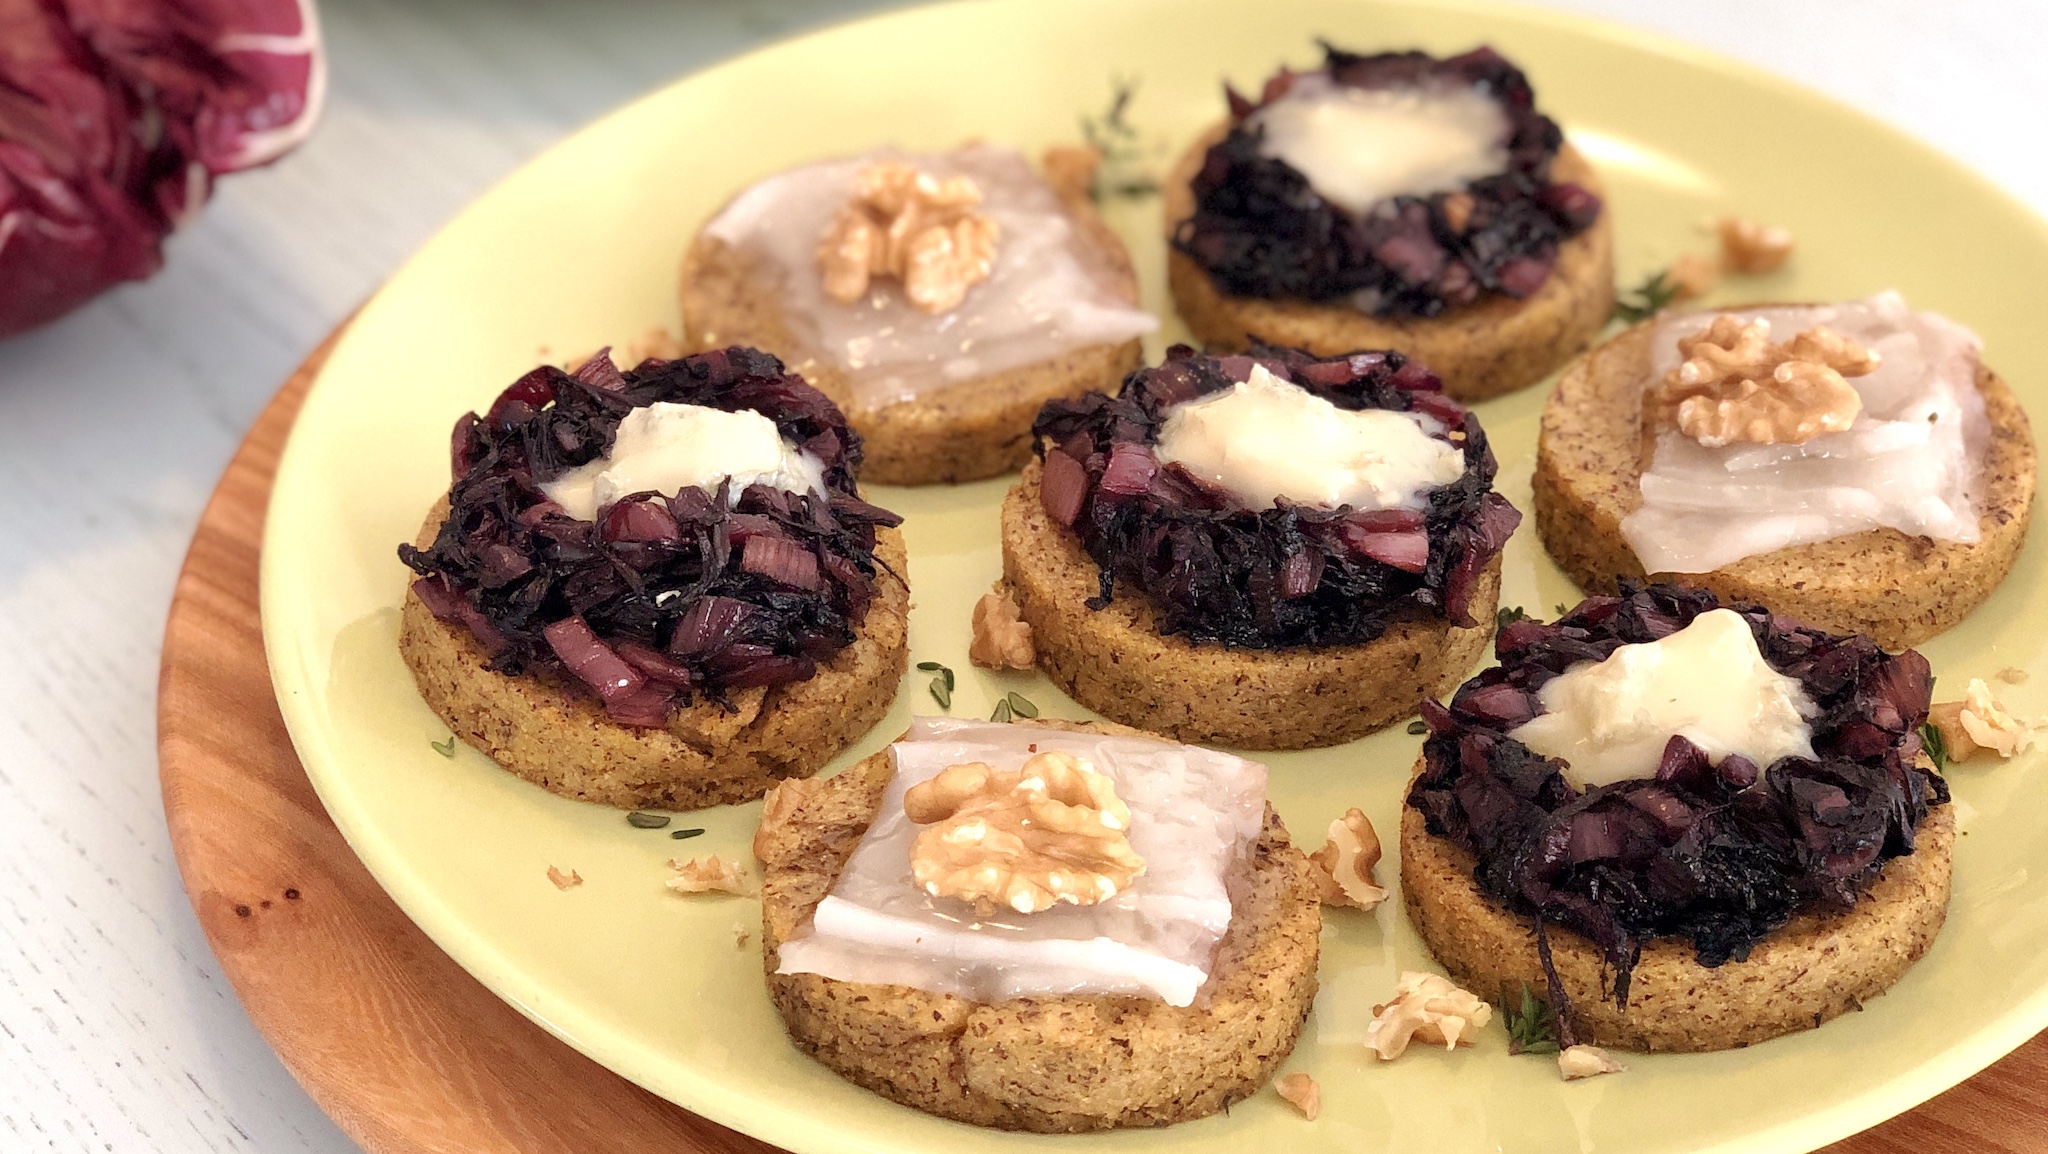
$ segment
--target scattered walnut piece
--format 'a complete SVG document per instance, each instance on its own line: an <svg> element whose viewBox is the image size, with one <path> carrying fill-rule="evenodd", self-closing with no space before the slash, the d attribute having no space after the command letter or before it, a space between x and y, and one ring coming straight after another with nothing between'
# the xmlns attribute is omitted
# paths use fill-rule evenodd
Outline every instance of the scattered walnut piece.
<svg viewBox="0 0 2048 1154"><path fill-rule="evenodd" d="M1928 719L1941 734L1948 760L1952 762L1967 761L1987 749L2006 759L2037 743L2037 725L2014 716L1998 702L1983 679L1972 678L1967 687L1962 701L1935 704L1930 707Z"/></svg>
<svg viewBox="0 0 2048 1154"><path fill-rule="evenodd" d="M932 827L920 833L912 847L912 876L930 895L957 898L991 914L997 903L1019 913L1036 913L1061 902L1087 906L1109 899L1145 871L1145 862L1128 844L1129 810L1114 792L1113 783L1078 756L1050 750L1031 757L1019 770L999 771L980 761L952 766L906 792L903 809L912 822Z"/></svg>
<svg viewBox="0 0 2048 1154"><path fill-rule="evenodd" d="M671 859L668 866L677 873L666 881L667 887L679 893L690 894L714 892L742 895L749 893L745 867L737 861L728 862L713 854L705 857L686 860Z"/></svg>
<svg viewBox="0 0 2048 1154"><path fill-rule="evenodd" d="M1330 824L1326 845L1309 856L1322 886L1322 904L1371 911L1386 899L1389 892L1377 884L1374 870L1382 855L1381 845L1373 826L1360 809L1354 807Z"/></svg>
<svg viewBox="0 0 2048 1154"><path fill-rule="evenodd" d="M583 884L583 880L575 870L564 872L551 865L547 868L547 876L550 882L559 890L567 890Z"/></svg>
<svg viewBox="0 0 2048 1154"><path fill-rule="evenodd" d="M1394 1060L1404 1054L1411 1040L1453 1048L1462 1041L1470 1045L1470 1035L1486 1025L1492 1014L1490 1005L1441 975L1410 971L1401 973L1393 1002L1375 1008L1375 1017L1367 1028L1366 1045L1383 1060Z"/></svg>
<svg viewBox="0 0 2048 1154"><path fill-rule="evenodd" d="M995 669L1007 668L1028 669L1034 667L1036 655L1032 627L1021 619L1020 610L1013 596L1007 590L984 594L973 607L971 618L972 635L968 653L970 662L979 667Z"/></svg>
<svg viewBox="0 0 2048 1154"><path fill-rule="evenodd" d="M1084 144L1049 147L1042 156L1041 165L1046 182L1062 198L1070 201L1088 199L1093 189L1096 176L1103 161L1103 155L1098 149Z"/></svg>
<svg viewBox="0 0 2048 1154"><path fill-rule="evenodd" d="M736 949L745 949L751 940L751 930L745 925L735 922L732 928Z"/></svg>
<svg viewBox="0 0 2048 1154"><path fill-rule="evenodd" d="M1626 1068L1601 1047L1581 1044L1568 1047L1558 1053L1557 1062L1561 1076L1566 1082L1600 1075L1624 1072Z"/></svg>
<svg viewBox="0 0 2048 1154"><path fill-rule="evenodd" d="M1652 389L1646 403L1656 424L1676 428L1708 448L1740 441L1762 444L1802 443L1822 434L1847 430L1862 409L1861 396L1845 377L1866 375L1878 366L1878 353L1822 327L1804 331L1785 343L1771 342L1768 320L1745 321L1732 314L1721 314L1703 331L1677 339L1683 361Z"/></svg>
<svg viewBox="0 0 2048 1154"><path fill-rule="evenodd" d="M1761 274L1774 271L1785 264L1794 249L1794 238L1788 230L1741 217L1722 217L1717 224L1721 247L1722 265L1730 271L1743 274Z"/></svg>
<svg viewBox="0 0 2048 1154"><path fill-rule="evenodd" d="M776 833L791 820L797 811L823 788L824 781L814 778L790 778L780 781L769 789L764 796L761 816L752 840L752 850L757 860L768 861L767 852Z"/></svg>
<svg viewBox="0 0 2048 1154"><path fill-rule="evenodd" d="M2030 676L2027 670L2017 667L2007 667L1998 671L1994 676L2000 682L2011 685L2024 684Z"/></svg>
<svg viewBox="0 0 2048 1154"><path fill-rule="evenodd" d="M1476 205L1475 199L1469 194L1462 192L1454 192L1445 196L1441 206L1446 223L1453 233L1461 235L1465 232Z"/></svg>
<svg viewBox="0 0 2048 1154"><path fill-rule="evenodd" d="M1318 1117L1320 1106L1320 1085L1307 1073L1295 1072L1283 1076L1274 1081L1274 1088L1277 1094L1299 1110L1305 1120L1313 1121Z"/></svg>
<svg viewBox="0 0 2048 1154"><path fill-rule="evenodd" d="M965 175L940 179L898 161L870 165L856 174L854 195L839 211L821 239L815 255L826 293L840 303L853 304L866 294L873 277L893 277L901 282L906 300L917 310L936 316L960 305L970 287L988 278L994 266L998 227L993 220L971 210L982 199L979 189Z"/></svg>
<svg viewBox="0 0 2048 1154"><path fill-rule="evenodd" d="M1674 291L1673 300L1680 301L1696 299L1712 291L1719 281L1719 268L1714 261L1700 254L1689 252L1677 257L1668 271L1667 278Z"/></svg>

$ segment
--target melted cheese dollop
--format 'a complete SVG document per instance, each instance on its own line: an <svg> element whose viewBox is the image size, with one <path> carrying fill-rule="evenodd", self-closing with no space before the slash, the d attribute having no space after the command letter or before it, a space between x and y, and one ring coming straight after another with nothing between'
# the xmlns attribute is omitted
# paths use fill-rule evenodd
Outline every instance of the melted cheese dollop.
<svg viewBox="0 0 2048 1154"><path fill-rule="evenodd" d="M1567 760L1566 779L1579 789L1654 776L1670 737L1683 736L1701 748L1713 764L1737 753L1763 768L1786 756L1813 757L1810 720L1819 711L1798 680L1777 672L1765 662L1746 621L1730 609L1716 609L1700 615L1686 627L1656 642L1624 645L1603 661L1577 664L1536 691L1545 711L1508 734L1543 756Z"/></svg>
<svg viewBox="0 0 2048 1154"><path fill-rule="evenodd" d="M1196 476L1225 488L1252 508L1273 507L1281 497L1297 504L1332 508L1347 504L1364 511L1397 508L1425 509L1427 491L1455 481L1464 473L1463 450L1431 434L1443 431L1443 424L1424 414L1371 409L1347 411L1255 364L1245 382L1172 408L1161 430L1156 448L1162 461L1178 462Z"/></svg>
<svg viewBox="0 0 2048 1154"><path fill-rule="evenodd" d="M543 492L575 519L594 520L599 510L625 496L650 490L670 497L686 486L714 490L729 477L733 500L750 484L764 484L791 492L825 492L822 464L783 438L773 420L753 410L726 411L699 405L658 402L634 409L621 420L611 452L540 485Z"/></svg>
<svg viewBox="0 0 2048 1154"><path fill-rule="evenodd" d="M1025 725L919 717L905 739L889 747L894 771L873 820L809 924L780 947L778 973L817 973L837 980L901 985L986 1002L1043 994L1120 994L1156 997L1175 1007L1193 1004L1233 916L1231 890L1263 825L1267 770L1262 764L1205 749L1152 739L1077 733ZM1071 753L1111 779L1116 796L1130 809L1129 845L1146 863L1145 871L1111 898L1091 906L1063 904L1025 915L1002 908L983 918L964 902L929 895L912 879L911 852L920 830L903 812L906 791L954 765L978 760L998 769L1015 769L1045 749Z"/></svg>
<svg viewBox="0 0 2048 1154"><path fill-rule="evenodd" d="M1506 170L1509 121L1498 100L1474 87L1446 85L1369 89L1337 84L1324 74L1298 76L1285 96L1255 112L1246 123L1263 134L1259 151L1299 171L1325 200L1361 215L1374 204L1396 196L1422 197L1462 189L1474 181Z"/></svg>
<svg viewBox="0 0 2048 1154"><path fill-rule="evenodd" d="M1621 522L1624 537L1649 573L1707 573L1749 556L1888 526L1912 536L1965 543L1978 541L1983 463L1991 435L1984 400L1975 383L1980 342L1973 333L1933 313L1911 311L1895 292L1839 305L1741 310L1735 316L1769 321L1774 340L1824 326L1879 353L1882 363L1868 375L1848 379L1863 401L1852 427L1795 444L1763 445L1741 442L1711 449L1674 430L1661 432L1640 482L1642 504ZM1703 329L1712 318L1694 315L1663 320L1652 333L1651 382L1679 364L1677 339Z"/></svg>

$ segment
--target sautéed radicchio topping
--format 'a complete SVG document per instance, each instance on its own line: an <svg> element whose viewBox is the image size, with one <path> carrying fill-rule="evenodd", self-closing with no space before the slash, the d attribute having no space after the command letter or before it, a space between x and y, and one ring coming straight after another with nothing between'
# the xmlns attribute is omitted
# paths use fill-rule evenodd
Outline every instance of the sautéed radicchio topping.
<svg viewBox="0 0 2048 1154"><path fill-rule="evenodd" d="M1328 301L1347 299L1359 310L1381 316L1432 316L1491 292L1520 299L1534 294L1548 279L1560 242L1589 228L1601 211L1600 199L1576 183L1552 183L1549 170L1563 140L1557 125L1535 109L1532 89L1522 72L1488 47L1440 60L1419 52L1355 55L1326 45L1323 72L1337 85L1373 89L1452 84L1475 87L1499 101L1509 122L1506 170L1473 182L1462 192L1392 197L1357 215L1318 196L1303 174L1277 158L1261 155L1259 135L1244 123L1254 112L1283 97L1301 74L1284 70L1268 80L1257 102L1226 88L1231 114L1230 134L1211 149L1193 183L1195 214L1176 228L1172 245L1206 270L1220 288L1231 295Z"/></svg>
<svg viewBox="0 0 2048 1154"><path fill-rule="evenodd" d="M1807 905L1850 908L1891 858L1912 852L1917 824L1949 795L1943 778L1914 765L1933 683L1928 662L1915 651L1886 655L1869 637L1831 635L1740 602L1728 606L1746 619L1769 666L1799 682L1821 711L1811 722L1817 759L1787 757L1765 767L1732 755L1716 767L1685 737L1672 736L1654 779L1631 780L1579 792L1564 781L1558 761L1543 758L1506 733L1542 711L1535 690L1576 663L1603 660L1622 645L1658 641L1720 604L1713 593L1670 585L1642 585L1623 579L1622 597L1591 597L1556 622L1516 621L1495 639L1500 664L1467 681L1446 708L1425 700L1425 767L1407 795L1433 835L1447 838L1476 857L1475 880L1486 893L1512 910L1576 932L1600 948L1613 975L1610 995L1623 1006L1642 944L1656 937L1687 937L1705 967L1746 958L1754 945Z"/></svg>
<svg viewBox="0 0 2048 1154"><path fill-rule="evenodd" d="M429 549L399 545L399 558L419 575L411 588L438 619L465 627L492 656L488 668L507 674L537 673L596 694L614 721L656 727L700 693L725 704L727 691L803 680L851 640L877 588L876 528L900 524L901 517L858 499L854 479L862 445L835 404L767 353L736 347L620 371L603 352L573 373L543 365L511 384L483 417L468 413L455 425L449 515ZM635 493L599 510L595 522L573 519L543 493L540 484L609 453L622 418L634 408L660 401L758 412L822 465L828 496L750 484L733 502L728 481L715 492L688 486L673 495Z"/></svg>
<svg viewBox="0 0 2048 1154"><path fill-rule="evenodd" d="M1098 610L1115 597L1117 582L1147 597L1158 610L1160 631L1199 642L1254 649L1355 644L1377 639L1394 620L1435 617L1471 627L1471 601L1481 574L1519 523L1521 515L1490 487L1497 466L1477 417L1443 395L1437 376L1397 352L1367 352L1321 359L1297 350L1255 345L1249 355L1212 357L1175 345L1160 366L1134 371L1116 398L1097 393L1046 404L1033 427L1043 461L1042 500L1050 516L1074 531L1100 570L1100 595L1088 603ZM1255 364L1345 410L1379 409L1425 413L1448 426L1447 440L1462 447L1466 467L1459 480L1428 492L1428 510L1324 508L1287 504L1255 510L1154 452L1169 407L1243 382Z"/></svg>

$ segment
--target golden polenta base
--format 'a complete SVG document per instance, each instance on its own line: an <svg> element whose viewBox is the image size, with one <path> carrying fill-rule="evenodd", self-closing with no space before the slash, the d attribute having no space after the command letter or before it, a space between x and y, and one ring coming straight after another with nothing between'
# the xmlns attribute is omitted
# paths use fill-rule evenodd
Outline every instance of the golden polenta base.
<svg viewBox="0 0 2048 1154"><path fill-rule="evenodd" d="M1190 742L1215 742L1247 749L1294 749L1334 745L1363 736L1414 714L1423 698L1439 696L1456 686L1482 656L1494 630L1501 560L1496 556L1477 583L1470 610L1477 625L1462 629L1440 619L1395 622L1379 639L1358 645L1276 650L1250 650L1198 644L1159 632L1157 612L1144 594L1123 588L1107 608L1092 610L1084 603L1099 592L1099 570L1072 533L1052 522L1040 499L1041 464L1033 460L1004 500L1001 517L1004 575L998 588L1010 592L1033 633L1038 665L1077 702L1107 717Z"/></svg>
<svg viewBox="0 0 2048 1154"><path fill-rule="evenodd" d="M1890 651L1916 645L1958 624L2007 577L2024 542L2035 485L2036 460L2029 422L2009 386L1981 364L1976 375L1992 429L1981 489L1980 540L1973 544L1941 542L1884 528L1752 556L1705 574L1655 574L1653 579L1704 587L1726 600L1762 603L1774 612L1830 632L1868 634ZM1619 577L1646 578L1643 567L1621 532L1621 520L1641 505L1640 477L1647 446L1642 430L1642 394L1648 382L1653 318L1588 352L1564 372L1543 411L1533 483L1535 521L1546 548L1562 569L1588 592L1614 594Z"/></svg>
<svg viewBox="0 0 2048 1154"><path fill-rule="evenodd" d="M1258 1090L1290 1052L1314 999L1321 919L1317 890L1308 864L1270 809L1201 1000L1181 1009L1144 996L1031 996L988 1005L898 986L844 982L813 975L776 975L779 947L807 923L873 818L891 770L886 750L829 779L812 784L788 821L763 830L754 847L763 862L764 961L769 993L797 1047L854 1083L895 1101L944 1117L981 1126L1054 1133L1165 1125L1214 1113ZM1127 732L1120 727L1068 723L1033 723L1096 732Z"/></svg>
<svg viewBox="0 0 2048 1154"><path fill-rule="evenodd" d="M779 779L808 776L879 722L892 702L906 665L908 590L898 575L907 573L904 545L897 529L879 529L876 556L886 567L853 643L832 656L808 681L731 693L736 713L701 698L675 713L667 730L632 727L613 722L594 699L532 676L507 676L484 668L490 656L466 629L441 622L409 591L401 614L400 649L427 703L458 737L515 774L565 797L631 809L689 810L756 799ZM445 500L429 519L419 547L429 544L446 512Z"/></svg>
<svg viewBox="0 0 2048 1154"><path fill-rule="evenodd" d="M862 403L852 382L835 366L815 358L792 329L783 308L781 284L774 273L723 242L700 232L685 256L680 279L687 347L694 351L745 344L782 356L791 369L832 398L865 441L860 480L870 484L912 485L976 480L1016 470L1032 455L1031 425L1045 402L1097 390L1113 394L1142 358L1141 341L1089 346L931 391L912 400L880 405ZM1090 257L1103 269L1123 299L1136 304L1139 290L1127 251L1087 199L1061 191L1062 200Z"/></svg>
<svg viewBox="0 0 2048 1154"><path fill-rule="evenodd" d="M1624 1011L1602 995L1609 972L1597 946L1575 933L1553 926L1547 929L1555 966L1573 1006L1575 1024L1582 1042L1636 1051L1714 1051L1744 1046L1814 1027L1883 993L1926 951L1946 919L1955 831L1952 806L1935 807L1918 827L1915 853L1892 860L1852 910L1802 913L1756 945L1747 959L1711 968L1699 964L1689 939L1661 938L1644 945ZM1474 858L1450 841L1428 834L1421 811L1404 804L1400 840L1401 880L1407 915L1432 954L1458 984L1497 1004L1517 1004L1524 983L1541 997L1546 986L1534 938L1534 920L1512 913L1483 893L1473 879Z"/></svg>
<svg viewBox="0 0 2048 1154"><path fill-rule="evenodd" d="M1442 378L1446 394L1465 403L1488 399L1536 383L1586 347L1606 323L1614 301L1611 208L1604 206L1591 228L1561 243L1551 274L1535 295L1521 300L1493 294L1433 317L1376 317L1338 303L1228 296L1197 263L1169 245L1169 283L1176 306L1191 332L1213 349L1242 350L1254 339L1329 356L1370 349L1394 349L1419 360ZM1176 227L1194 214L1192 183L1209 149L1228 133L1221 124L1199 138L1180 161L1164 187L1165 220L1169 241ZM1553 180L1577 183L1599 196L1604 191L1595 169L1567 143L1554 160Z"/></svg>

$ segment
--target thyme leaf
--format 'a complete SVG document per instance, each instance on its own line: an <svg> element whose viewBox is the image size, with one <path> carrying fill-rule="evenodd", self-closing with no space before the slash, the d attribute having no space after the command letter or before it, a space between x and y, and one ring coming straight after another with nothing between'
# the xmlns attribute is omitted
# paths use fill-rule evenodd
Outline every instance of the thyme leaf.
<svg viewBox="0 0 2048 1154"><path fill-rule="evenodd" d="M707 831L703 828L685 828L672 831L669 836L673 839L680 840L687 839L702 835Z"/></svg>
<svg viewBox="0 0 2048 1154"><path fill-rule="evenodd" d="M430 747L444 757L453 759L455 750L456 738L452 731L446 741L430 741Z"/></svg>
<svg viewBox="0 0 2048 1154"><path fill-rule="evenodd" d="M947 678L943 676L935 676L931 681L928 688L931 695L942 709L950 709L952 686Z"/></svg>
<svg viewBox="0 0 2048 1154"><path fill-rule="evenodd" d="M1924 751L1939 772L1945 770L1948 760L1948 753L1945 740L1939 728L1931 722L1922 723L1919 731Z"/></svg>
<svg viewBox="0 0 2048 1154"><path fill-rule="evenodd" d="M1081 116L1080 125L1084 140L1099 153L1102 159L1094 176L1090 196L1097 204L1110 197L1138 197L1159 191L1159 182L1144 170L1142 141L1139 132L1129 121L1128 112L1138 87L1136 79L1112 78L1112 97L1107 109L1099 116Z"/></svg>
<svg viewBox="0 0 2048 1154"><path fill-rule="evenodd" d="M1555 1017L1547 1003L1536 997L1528 983L1522 983L1520 1005L1508 1004L1503 1006L1503 1017L1510 1039L1510 1054L1539 1054L1556 1053L1559 1049Z"/></svg>
<svg viewBox="0 0 2048 1154"><path fill-rule="evenodd" d="M634 811L627 814L626 819L630 826L640 829L658 829L667 826L671 820L670 815L652 813L641 811Z"/></svg>
<svg viewBox="0 0 2048 1154"><path fill-rule="evenodd" d="M989 721L1006 723L1013 720L1014 711L1010 701L1007 697L998 701L998 702L991 714Z"/></svg>
<svg viewBox="0 0 2048 1154"><path fill-rule="evenodd" d="M1422 735L1427 733L1429 729L1428 723L1422 720L1418 719L1410 722L1406 728L1406 732L1412 735Z"/></svg>
<svg viewBox="0 0 2048 1154"><path fill-rule="evenodd" d="M1015 715L1029 719L1036 719L1039 715L1039 711L1035 704L1017 692L1013 691L1007 695L1005 701Z"/></svg>
<svg viewBox="0 0 2048 1154"><path fill-rule="evenodd" d="M920 671L925 672L931 672L935 673L945 668L941 663L934 661L923 661L916 663L915 668Z"/></svg>
<svg viewBox="0 0 2048 1154"><path fill-rule="evenodd" d="M1672 281L1667 269L1653 272L1639 286L1617 294L1611 317L1629 324L1640 322L1655 314L1673 301L1680 290L1678 285Z"/></svg>
<svg viewBox="0 0 2048 1154"><path fill-rule="evenodd" d="M1496 617L1497 630L1504 630L1508 625L1527 619L1527 614L1521 606L1499 608Z"/></svg>

